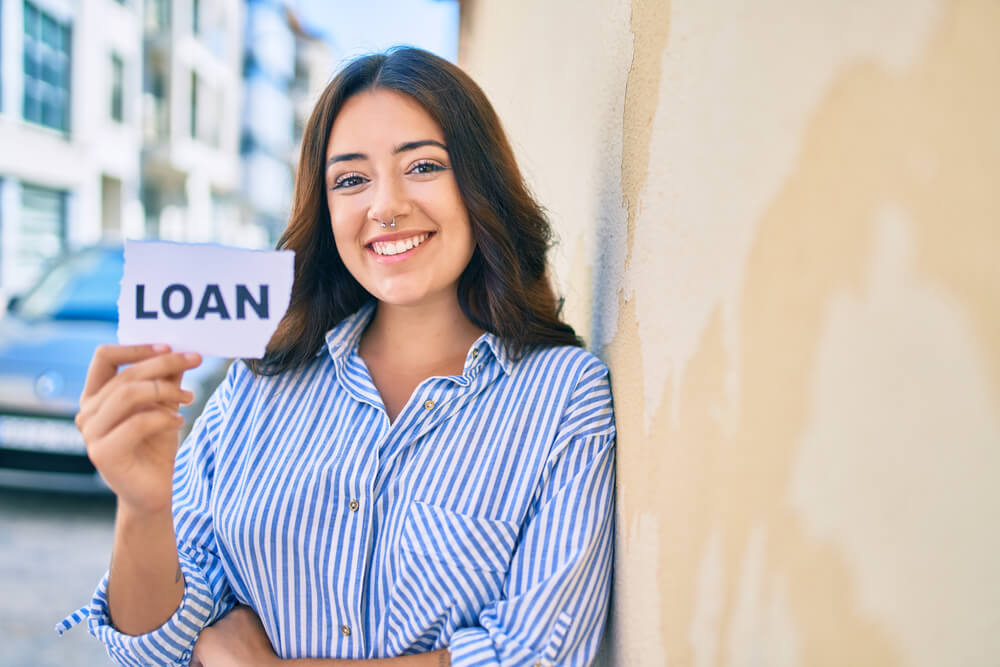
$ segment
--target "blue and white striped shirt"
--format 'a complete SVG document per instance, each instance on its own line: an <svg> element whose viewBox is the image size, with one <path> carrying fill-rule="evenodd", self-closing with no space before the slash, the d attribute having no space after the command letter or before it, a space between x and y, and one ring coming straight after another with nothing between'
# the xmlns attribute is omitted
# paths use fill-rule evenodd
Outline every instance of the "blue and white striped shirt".
<svg viewBox="0 0 1000 667"><path fill-rule="evenodd" d="M269 377L255 377L241 361L234 364L177 453L173 508L185 593L177 612L161 627L139 637L121 634L109 623L105 575L90 605L59 624L61 632L88 616L89 632L105 643L112 658L122 665L187 665L198 633L239 602L256 610L279 657L377 658L449 648L453 665L588 665L597 650L606 614L612 568L615 429L607 369L594 355L575 347L538 348L515 362L493 334L483 334L469 350L461 376L427 378L391 424L358 349L358 342L375 309L373 301L332 329L314 360L298 370Z"/></svg>

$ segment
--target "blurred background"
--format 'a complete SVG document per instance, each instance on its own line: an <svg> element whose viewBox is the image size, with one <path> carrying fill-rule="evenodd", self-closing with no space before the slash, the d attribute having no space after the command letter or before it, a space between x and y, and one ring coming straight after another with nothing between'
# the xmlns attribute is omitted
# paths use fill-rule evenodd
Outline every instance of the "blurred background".
<svg viewBox="0 0 1000 667"><path fill-rule="evenodd" d="M124 237L217 242L250 247L271 246L286 223L299 143L313 101L341 60L364 50L384 48L395 43L414 43L453 60L457 57L458 3L423 1L355 3L315 0L3 0L0 27L0 213L2 236L0 287L7 298L31 286L48 260L71 248Z"/></svg>
<svg viewBox="0 0 1000 667"><path fill-rule="evenodd" d="M271 247L286 225L301 136L313 102L343 59L400 43L420 46L453 61L457 59L459 17L457 1L403 0L358 3L338 0L0 0L0 312L0 451L0 665L108 665L102 647L81 627L57 640L53 624L88 600L108 561L114 505L86 457L72 421L93 347L115 340L123 238L208 242L255 248ZM185 386L197 393L196 404L186 413L189 425L223 374L228 360L207 358L201 368L185 377Z"/></svg>
<svg viewBox="0 0 1000 667"><path fill-rule="evenodd" d="M609 628L598 664L713 667L996 666L1000 640L1000 302L1000 3L995 0L759 0L753 3L680 0L468 0L455 2L0 0L0 290L11 307L0 325L0 475L31 489L0 492L0 663L7 665L103 665L101 649L80 628L56 641L50 625L87 599L107 563L113 507L107 498L43 493L41 485L95 487L71 420L86 363L96 341L113 337L121 236L205 240L255 247L270 245L285 222L298 138L310 102L343 57L400 42L422 45L458 62L482 86L502 119L529 184L549 213L559 241L549 258L567 319L611 369L618 433L615 582ZM218 359L190 380L202 398L226 363Z"/></svg>

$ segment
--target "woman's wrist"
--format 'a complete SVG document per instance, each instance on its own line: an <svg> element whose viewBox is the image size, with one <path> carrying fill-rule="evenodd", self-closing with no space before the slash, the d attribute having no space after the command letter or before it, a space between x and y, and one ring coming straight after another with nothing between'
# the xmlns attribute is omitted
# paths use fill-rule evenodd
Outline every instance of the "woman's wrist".
<svg viewBox="0 0 1000 667"><path fill-rule="evenodd" d="M147 531L151 529L161 529L165 526L169 526L173 531L173 520L171 508L169 503L164 507L157 509L152 509L136 507L119 499L116 512L116 523L124 530L131 532Z"/></svg>

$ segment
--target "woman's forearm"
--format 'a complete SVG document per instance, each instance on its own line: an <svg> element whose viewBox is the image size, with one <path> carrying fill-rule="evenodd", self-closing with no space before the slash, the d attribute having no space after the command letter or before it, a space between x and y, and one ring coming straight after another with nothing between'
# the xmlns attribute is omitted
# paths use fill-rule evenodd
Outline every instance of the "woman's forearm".
<svg viewBox="0 0 1000 667"><path fill-rule="evenodd" d="M450 654L447 648L433 652L389 658L362 660L332 659L303 659L283 660L281 664L288 664L294 667L450 667Z"/></svg>
<svg viewBox="0 0 1000 667"><path fill-rule="evenodd" d="M179 564L172 517L169 509L151 516L134 514L120 503L116 518L114 541L107 594L109 611L113 625L122 633L133 635L143 634L159 627L176 611L183 597L185 583Z"/></svg>

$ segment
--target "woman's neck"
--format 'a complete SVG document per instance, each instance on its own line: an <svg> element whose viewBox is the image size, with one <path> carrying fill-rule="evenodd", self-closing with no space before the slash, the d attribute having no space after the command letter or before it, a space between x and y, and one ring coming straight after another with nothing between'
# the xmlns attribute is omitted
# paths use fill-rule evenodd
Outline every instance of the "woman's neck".
<svg viewBox="0 0 1000 667"><path fill-rule="evenodd" d="M378 302L374 317L362 336L361 345L361 356L371 355L398 363L404 367L420 367L437 368L443 365L452 366L459 359L458 373L470 346L484 332L467 318L459 306L457 293L432 301L410 306L401 306Z"/></svg>

